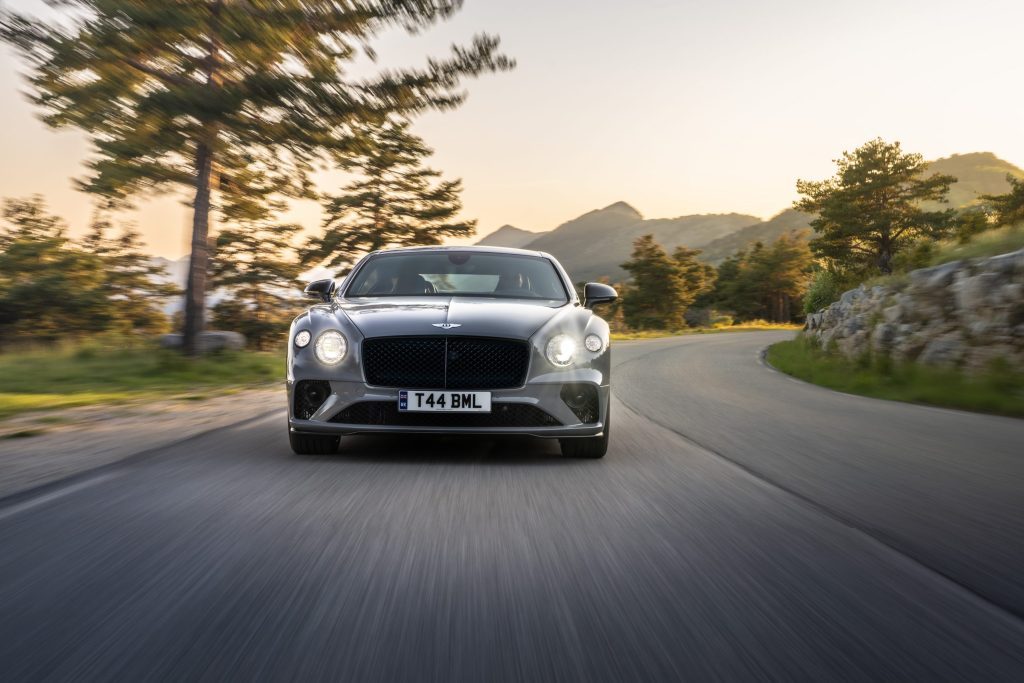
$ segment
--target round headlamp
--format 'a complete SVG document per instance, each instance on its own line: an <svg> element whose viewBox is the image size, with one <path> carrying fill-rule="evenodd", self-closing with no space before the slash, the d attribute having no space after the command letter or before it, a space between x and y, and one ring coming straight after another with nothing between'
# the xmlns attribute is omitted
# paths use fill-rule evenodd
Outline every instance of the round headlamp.
<svg viewBox="0 0 1024 683"><path fill-rule="evenodd" d="M321 334L317 339L315 343L315 354L318 360L327 365L335 365L341 362L344 358L347 352L347 342L345 338L339 331L333 330L328 330Z"/></svg>
<svg viewBox="0 0 1024 683"><path fill-rule="evenodd" d="M574 361L577 348L577 342L571 337L564 334L559 334L552 338L548 343L546 347L546 357L552 364L558 367L565 367L571 365Z"/></svg>
<svg viewBox="0 0 1024 683"><path fill-rule="evenodd" d="M604 347L604 343L600 336L594 334L590 334L585 338L584 343L587 350L596 353L601 351Z"/></svg>
<svg viewBox="0 0 1024 683"><path fill-rule="evenodd" d="M306 330L302 330L295 335L294 342L295 346L299 348L305 348L310 343L311 339L311 333Z"/></svg>

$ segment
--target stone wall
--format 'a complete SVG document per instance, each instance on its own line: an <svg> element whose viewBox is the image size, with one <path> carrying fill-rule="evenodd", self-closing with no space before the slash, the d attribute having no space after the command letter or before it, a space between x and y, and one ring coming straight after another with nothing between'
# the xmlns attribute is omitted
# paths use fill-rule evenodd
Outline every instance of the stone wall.
<svg viewBox="0 0 1024 683"><path fill-rule="evenodd" d="M851 359L869 353L888 356L897 361L978 371L990 367L994 359L1002 358L1016 368L1024 369L1024 254L1023 250L988 258L954 262L911 272L906 281L898 285L863 287L845 292L839 301L808 317L805 334L825 348L834 347Z"/></svg>

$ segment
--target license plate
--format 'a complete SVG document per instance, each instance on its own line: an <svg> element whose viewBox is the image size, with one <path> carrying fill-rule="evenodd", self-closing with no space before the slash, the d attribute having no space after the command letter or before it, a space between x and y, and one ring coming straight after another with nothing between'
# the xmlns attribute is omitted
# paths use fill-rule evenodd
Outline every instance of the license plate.
<svg viewBox="0 0 1024 683"><path fill-rule="evenodd" d="M426 391L414 390L400 390L399 395L399 412L491 412L491 392Z"/></svg>

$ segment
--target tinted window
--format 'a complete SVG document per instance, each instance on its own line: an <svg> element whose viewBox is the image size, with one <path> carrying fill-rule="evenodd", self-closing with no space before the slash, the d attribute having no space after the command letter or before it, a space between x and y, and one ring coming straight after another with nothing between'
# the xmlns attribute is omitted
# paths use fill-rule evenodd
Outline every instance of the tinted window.
<svg viewBox="0 0 1024 683"><path fill-rule="evenodd" d="M384 254L374 257L361 267L355 275L346 293L347 297L426 296L466 296L567 301L567 294L560 277L551 261L545 258L525 255L449 251Z"/></svg>

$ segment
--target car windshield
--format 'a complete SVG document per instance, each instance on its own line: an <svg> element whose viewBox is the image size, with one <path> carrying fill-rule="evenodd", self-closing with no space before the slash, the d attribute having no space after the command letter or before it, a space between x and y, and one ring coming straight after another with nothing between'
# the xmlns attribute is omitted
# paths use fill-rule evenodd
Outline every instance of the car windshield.
<svg viewBox="0 0 1024 683"><path fill-rule="evenodd" d="M553 263L547 258L527 255L461 251L387 253L373 257L356 272L346 292L346 297L429 296L453 296L528 299L568 302L567 292Z"/></svg>

